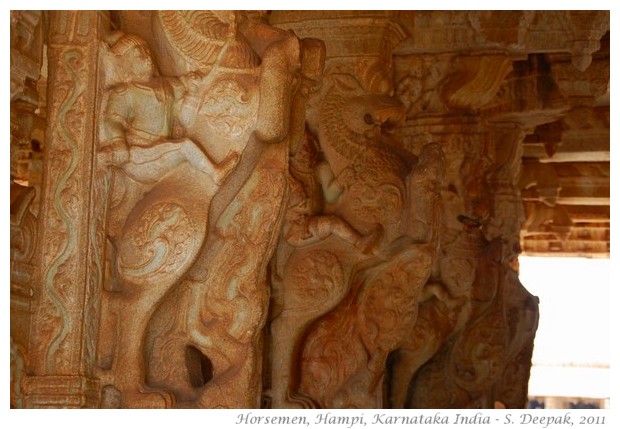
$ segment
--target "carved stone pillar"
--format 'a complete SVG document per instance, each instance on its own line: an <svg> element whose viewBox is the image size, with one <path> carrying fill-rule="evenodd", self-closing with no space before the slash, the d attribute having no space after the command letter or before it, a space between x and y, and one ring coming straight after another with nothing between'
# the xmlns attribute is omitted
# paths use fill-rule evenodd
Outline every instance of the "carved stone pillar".
<svg viewBox="0 0 620 429"><path fill-rule="evenodd" d="M36 228L36 218L30 210L35 193L34 188L22 186L12 182L11 187L10 236L11 253L10 309L11 379L11 408L23 408L24 404L23 389L22 383L29 360L28 345L30 333L30 324L32 312L32 276L34 271L33 256L37 241Z"/></svg>
<svg viewBox="0 0 620 429"><path fill-rule="evenodd" d="M31 363L25 385L25 406L31 408L90 408L98 406L99 387L97 379L92 378L102 267L101 220L96 202L98 197L93 186L93 157L95 138L99 21L99 11L55 11L49 13L49 83L47 136L39 227L40 234L37 269L34 276L35 298L30 340Z"/></svg>
<svg viewBox="0 0 620 429"><path fill-rule="evenodd" d="M496 401L511 407L522 407L526 400L527 374L531 350L526 347L533 337L537 318L536 300L520 285L512 263L518 254L519 233L523 219L518 183L522 153L522 142L532 120L549 121L557 112L550 108L551 104L537 105L536 91L544 85L536 85L544 79L535 62L521 64L515 73L512 56L495 53L407 53L413 49L405 45L395 59L395 73L397 93L407 108L407 123L398 131L408 150L415 152L430 142L438 142L446 155L446 174L442 187L442 216L439 263L431 284L443 285L452 299L447 300L449 311L440 313L437 301L428 299L421 303L419 325L411 332L414 353L398 353L392 362L392 389L390 399L392 407L434 408L453 407L460 408L475 407L492 408ZM485 360L473 357L475 347L485 348ZM524 329L518 336L511 335L512 323L517 323ZM507 374L513 374L509 388L503 388ZM514 322L507 316L512 310L520 313ZM537 109L537 115L529 115L527 111Z"/></svg>

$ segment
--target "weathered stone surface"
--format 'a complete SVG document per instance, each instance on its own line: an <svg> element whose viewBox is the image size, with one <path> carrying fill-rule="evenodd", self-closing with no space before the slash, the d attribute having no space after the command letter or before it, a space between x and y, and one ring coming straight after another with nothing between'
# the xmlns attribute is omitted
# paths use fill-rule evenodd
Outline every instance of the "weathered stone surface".
<svg viewBox="0 0 620 429"><path fill-rule="evenodd" d="M484 408L525 406L538 302L518 280L518 254L609 256L609 13L604 11L11 11L11 406L17 408Z"/></svg>

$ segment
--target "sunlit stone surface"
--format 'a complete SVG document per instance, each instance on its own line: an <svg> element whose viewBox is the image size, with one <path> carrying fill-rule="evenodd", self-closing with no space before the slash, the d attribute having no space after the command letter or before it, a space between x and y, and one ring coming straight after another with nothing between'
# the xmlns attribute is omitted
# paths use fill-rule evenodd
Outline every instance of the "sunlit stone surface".
<svg viewBox="0 0 620 429"><path fill-rule="evenodd" d="M539 302L518 280L518 254L609 257L609 13L605 11L271 11L11 11L11 408L464 408L525 407Z"/></svg>

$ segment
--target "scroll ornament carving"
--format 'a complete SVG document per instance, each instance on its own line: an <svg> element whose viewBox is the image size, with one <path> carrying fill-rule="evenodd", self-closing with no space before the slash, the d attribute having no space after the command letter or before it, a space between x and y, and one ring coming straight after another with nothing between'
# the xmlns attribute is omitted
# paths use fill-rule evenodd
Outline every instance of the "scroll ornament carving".
<svg viewBox="0 0 620 429"><path fill-rule="evenodd" d="M238 161L238 156L229 157L221 170L194 142L186 138L175 138L175 105L183 94L184 82L158 76L150 51L143 40L133 35L119 34L104 51L103 61L116 66L118 73L104 76L108 89L104 102L100 133L99 184L108 184L107 192L111 202L107 217L107 234L112 246L112 283L116 285L108 296L111 314L133 314L126 322L118 325L114 386L121 394L123 407L148 407L173 406L174 398L165 392L156 392L145 385L143 339L148 322L161 299L173 286L196 257L202 241L193 237L204 235L207 223L204 219L197 224L189 219L207 211L214 184L222 181ZM195 181L200 184L187 191L187 184ZM191 168L180 168L188 163Z"/></svg>
<svg viewBox="0 0 620 429"><path fill-rule="evenodd" d="M23 383L26 367L26 349L24 346L20 345L14 341L11 335L10 340L10 408L24 408L24 400Z"/></svg>
<svg viewBox="0 0 620 429"><path fill-rule="evenodd" d="M121 256L118 263L119 273L124 278L137 278L144 277L151 281L163 275L168 275L184 263L194 243L193 237L189 233L192 229L191 221L182 206L168 202L163 202L149 207L141 217L141 222L128 232L123 241L119 252ZM124 246L128 246L132 249L124 252ZM122 258L126 255L127 259Z"/></svg>
<svg viewBox="0 0 620 429"><path fill-rule="evenodd" d="M301 386L300 390L316 400L323 408L373 408L381 406L383 377L388 354L402 344L402 335L413 328L417 315L418 298L429 274L427 269L431 256L423 253L418 248L411 248L386 263L373 267L367 272L354 273L351 290L343 302L311 329L303 351Z"/></svg>

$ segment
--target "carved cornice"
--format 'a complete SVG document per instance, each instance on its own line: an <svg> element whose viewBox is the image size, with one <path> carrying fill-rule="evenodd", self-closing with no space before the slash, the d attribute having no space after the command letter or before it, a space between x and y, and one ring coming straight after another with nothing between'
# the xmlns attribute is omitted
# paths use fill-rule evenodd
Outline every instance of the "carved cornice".
<svg viewBox="0 0 620 429"><path fill-rule="evenodd" d="M610 62L609 45L609 40L607 37L604 49L594 54L589 67L584 71L577 69L572 62L570 57L565 54L554 54L549 56L551 66L551 70L554 80L557 84L560 91L574 105L609 105ZM602 100L607 95L606 101Z"/></svg>
<svg viewBox="0 0 620 429"><path fill-rule="evenodd" d="M409 35L394 19L397 13L386 11L273 11L269 18L271 24L284 29L291 29L300 37L313 37L325 41L327 59L344 58L378 57L390 64L393 49Z"/></svg>
<svg viewBox="0 0 620 429"><path fill-rule="evenodd" d="M599 49L599 41L609 29L609 11L432 11L400 12L398 16L399 23L412 35L398 47L397 54L464 52L492 50L505 52L516 57L534 53L565 52L571 54L573 63L581 72L589 66L592 54Z"/></svg>

